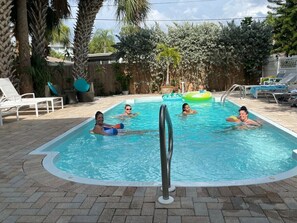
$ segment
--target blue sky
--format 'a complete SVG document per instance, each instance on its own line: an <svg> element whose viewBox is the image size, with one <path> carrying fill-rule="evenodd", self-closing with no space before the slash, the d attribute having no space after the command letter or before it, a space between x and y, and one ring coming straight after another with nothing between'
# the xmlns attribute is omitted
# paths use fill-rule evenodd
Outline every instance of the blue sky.
<svg viewBox="0 0 297 223"><path fill-rule="evenodd" d="M220 22L224 23L233 19L236 21L241 21L237 18L242 18L247 16L258 17L266 17L268 10L267 6L268 4L267 0L150 0L150 10L145 23L148 26L153 26L157 21L165 32L167 29L167 25L172 25L173 22L182 23L186 21L194 23L211 22ZM114 34L118 34L121 26L115 19L115 8L113 5L114 1L110 0L106 0L103 7L102 7L96 17L93 32L94 32L98 29L107 29L112 30ZM70 2L73 19L67 19L64 23L71 28L72 35L71 40L74 34L73 29L77 12L77 1L71 0Z"/></svg>

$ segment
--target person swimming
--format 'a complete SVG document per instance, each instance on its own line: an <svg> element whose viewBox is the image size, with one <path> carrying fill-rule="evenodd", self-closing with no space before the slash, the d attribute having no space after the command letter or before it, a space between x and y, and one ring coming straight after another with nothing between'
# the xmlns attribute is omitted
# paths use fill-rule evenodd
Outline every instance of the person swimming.
<svg viewBox="0 0 297 223"><path fill-rule="evenodd" d="M90 133L105 135L109 136L110 135L112 134L108 134L105 130L104 132L104 128L116 128L116 125L112 125L105 123L104 122L104 116L102 112L98 111L97 111L95 115L95 122L96 122L94 127L93 130L90 131Z"/></svg>
<svg viewBox="0 0 297 223"><path fill-rule="evenodd" d="M248 118L248 113L249 115L248 108L247 110L246 106L242 106L238 111L239 113L238 117L234 116L231 116L226 119L226 121L231 122L253 126L261 126L262 124L258 122Z"/></svg>
<svg viewBox="0 0 297 223"><path fill-rule="evenodd" d="M128 104L126 104L124 108L124 113L117 116L117 118L124 119L124 118L135 117L139 115L139 113L132 113L132 106Z"/></svg>
<svg viewBox="0 0 297 223"><path fill-rule="evenodd" d="M185 115L197 114L197 111L196 110L192 110L188 104L189 103L184 103L182 106L182 114Z"/></svg>

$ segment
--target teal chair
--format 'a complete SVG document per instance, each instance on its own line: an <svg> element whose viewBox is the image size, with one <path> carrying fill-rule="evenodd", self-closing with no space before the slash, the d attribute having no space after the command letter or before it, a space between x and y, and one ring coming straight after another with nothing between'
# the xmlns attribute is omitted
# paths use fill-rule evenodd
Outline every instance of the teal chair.
<svg viewBox="0 0 297 223"><path fill-rule="evenodd" d="M77 97L79 102L90 102L94 101L94 90L93 85L88 83L85 79L81 78L80 78L76 80L75 79L74 86L75 90L76 88L77 93Z"/></svg>

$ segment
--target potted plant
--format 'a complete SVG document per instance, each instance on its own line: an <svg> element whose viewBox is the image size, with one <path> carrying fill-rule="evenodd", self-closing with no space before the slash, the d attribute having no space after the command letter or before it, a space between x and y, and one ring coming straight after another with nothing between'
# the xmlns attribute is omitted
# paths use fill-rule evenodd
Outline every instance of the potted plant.
<svg viewBox="0 0 297 223"><path fill-rule="evenodd" d="M162 43L157 45L157 50L158 48L159 52L157 55L157 61L165 61L166 65L166 80L165 85L161 87L161 90L163 94L167 93L171 93L175 87L170 85L170 66L172 63L174 67L177 67L179 64L181 60L181 56L177 49L173 47L170 47L165 44Z"/></svg>

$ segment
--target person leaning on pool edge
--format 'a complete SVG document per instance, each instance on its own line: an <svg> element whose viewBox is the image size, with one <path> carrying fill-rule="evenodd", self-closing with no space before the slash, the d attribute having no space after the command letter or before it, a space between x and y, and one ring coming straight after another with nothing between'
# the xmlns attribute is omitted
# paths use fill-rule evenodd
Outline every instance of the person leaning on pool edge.
<svg viewBox="0 0 297 223"><path fill-rule="evenodd" d="M226 121L238 123L242 123L248 125L257 126L261 126L261 123L260 123L248 118L248 113L249 115L248 108L247 110L246 106L242 106L238 111L239 113L238 117L232 116L228 117L226 120Z"/></svg>

